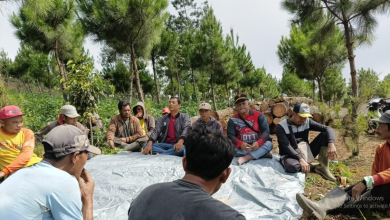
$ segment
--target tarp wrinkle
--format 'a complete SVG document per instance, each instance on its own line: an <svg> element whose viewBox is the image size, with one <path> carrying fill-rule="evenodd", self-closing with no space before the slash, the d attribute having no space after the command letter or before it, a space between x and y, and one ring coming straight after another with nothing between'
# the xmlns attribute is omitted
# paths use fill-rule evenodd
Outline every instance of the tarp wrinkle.
<svg viewBox="0 0 390 220"><path fill-rule="evenodd" d="M155 183L167 182L182 178L184 174L182 167L182 158L173 156L160 155L152 156L147 156L137 153L121 152L115 155L100 155L95 157L87 162L86 167L95 181L94 204L94 220L110 220L114 219L118 220L127 219L128 211L131 203L144 188ZM228 180L213 197L227 203L233 208L240 212L249 220L268 219L266 220L287 219L299 219L302 214L302 210L296 201L296 193L303 193L305 182L305 177L303 173L287 174L278 161L279 156L275 154L273 159L263 159L252 161L242 166L231 165L232 172ZM236 158L232 163L236 164Z"/></svg>

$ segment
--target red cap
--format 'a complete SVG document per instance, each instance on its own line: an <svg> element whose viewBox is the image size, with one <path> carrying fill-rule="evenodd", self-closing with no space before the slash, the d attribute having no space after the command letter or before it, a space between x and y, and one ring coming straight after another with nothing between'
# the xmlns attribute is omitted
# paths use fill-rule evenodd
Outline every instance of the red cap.
<svg viewBox="0 0 390 220"><path fill-rule="evenodd" d="M170 112L169 108L165 107L167 108L163 108L162 113L163 114L169 114Z"/></svg>
<svg viewBox="0 0 390 220"><path fill-rule="evenodd" d="M2 120L14 117L23 115L19 107L15 106L4 106L0 111L0 120Z"/></svg>

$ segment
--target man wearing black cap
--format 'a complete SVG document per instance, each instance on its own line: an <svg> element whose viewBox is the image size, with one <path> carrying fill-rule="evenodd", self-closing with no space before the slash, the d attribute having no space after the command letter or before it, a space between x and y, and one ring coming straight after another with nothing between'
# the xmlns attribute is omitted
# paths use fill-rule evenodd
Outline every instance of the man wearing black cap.
<svg viewBox="0 0 390 220"><path fill-rule="evenodd" d="M387 210L389 217L390 215L390 143L390 110L384 113L380 118L372 121L379 123L377 130L381 139L386 141L377 147L374 161L372 167L371 175L365 177L358 183L344 189L337 187L332 190L319 201L315 202L308 199L300 192L296 196L298 203L308 214L314 214L318 219L322 219L326 217L327 212L331 211L334 213L338 212L345 213L359 213L361 208L371 208L371 212L376 209Z"/></svg>
<svg viewBox="0 0 390 220"><path fill-rule="evenodd" d="M297 103L293 110L292 116L288 119L281 121L276 127L276 131L279 147L279 153L281 156L280 160L285 170L291 173L302 172L309 173L311 169L317 173L321 174L325 179L336 182L336 178L329 172L329 158L334 160L337 156L336 149L334 144L335 140L334 129L318 123L310 119L312 116L310 113L310 109L308 105L304 103ZM313 159L318 155L319 166L310 166L310 161L304 157L305 153L299 150L298 146L307 145L309 142L308 138L309 136L309 131L316 131L321 132L309 145L306 149L310 149L313 157Z"/></svg>
<svg viewBox="0 0 390 220"><path fill-rule="evenodd" d="M269 152L273 149L272 138L270 138L270 132L267 120L261 112L255 111L250 109L248 99L245 94L238 94L235 98L235 108L238 112L229 119L227 130L227 135L236 147L238 148L236 156L240 157L237 162L239 166L240 165L254 159L258 159L261 157L272 158L272 156Z"/></svg>
<svg viewBox="0 0 390 220"><path fill-rule="evenodd" d="M102 152L98 148L91 146L85 133L76 127L71 125L60 125L51 130L43 141L45 152L43 161L32 166L20 170L5 180L0 186L0 219L93 219L93 200L94 182L89 173L83 168L87 160L88 153L100 154Z"/></svg>

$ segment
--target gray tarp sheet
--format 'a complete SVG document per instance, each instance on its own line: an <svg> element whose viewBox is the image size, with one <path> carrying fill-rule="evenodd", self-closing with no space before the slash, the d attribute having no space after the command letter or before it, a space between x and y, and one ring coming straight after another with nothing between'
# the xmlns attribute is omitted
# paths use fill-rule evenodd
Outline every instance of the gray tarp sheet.
<svg viewBox="0 0 390 220"><path fill-rule="evenodd" d="M91 174L95 181L94 202L94 214L95 220L118 220L127 219L127 212L132 201L144 188L152 184L156 183L172 181L183 177L184 173L182 166L182 158L178 157L162 155L152 156L145 156L140 153L135 153L121 152L115 155L100 155L95 157L87 162L86 168ZM223 201L241 213L248 219L299 219L302 214L302 210L296 201L295 197L296 193L302 193L304 188L305 178L304 173L289 174L285 173L282 167L277 160L279 155L274 155L274 159L264 159L253 161L242 166L232 165L232 172L228 180L213 197ZM237 161L235 157L233 164Z"/></svg>

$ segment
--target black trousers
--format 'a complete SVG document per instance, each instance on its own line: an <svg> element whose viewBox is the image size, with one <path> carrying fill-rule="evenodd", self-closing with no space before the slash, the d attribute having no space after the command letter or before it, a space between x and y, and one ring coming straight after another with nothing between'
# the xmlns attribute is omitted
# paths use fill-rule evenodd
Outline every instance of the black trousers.
<svg viewBox="0 0 390 220"><path fill-rule="evenodd" d="M363 211L368 210L390 210L390 183L382 185L375 186L371 189L370 196L361 198L360 201L353 202L352 192L352 188L356 185L353 185L343 190L348 194L348 198L342 206L336 209L329 211L330 214L335 214L339 213L346 214L359 214L359 209ZM362 195L368 191L366 189L361 195Z"/></svg>
<svg viewBox="0 0 390 220"><path fill-rule="evenodd" d="M292 158L287 155L281 155L280 161L286 172L290 173L294 173L301 172L302 169L300 164L299 161L294 158ZM313 155L315 157L318 155L322 146L328 146L328 136L326 132L322 132L309 144Z"/></svg>

